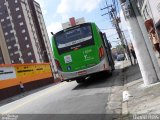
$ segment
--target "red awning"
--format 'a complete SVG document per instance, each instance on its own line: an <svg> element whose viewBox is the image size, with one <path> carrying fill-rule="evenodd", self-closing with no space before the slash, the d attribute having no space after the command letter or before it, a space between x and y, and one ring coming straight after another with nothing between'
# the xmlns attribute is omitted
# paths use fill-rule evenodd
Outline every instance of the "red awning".
<svg viewBox="0 0 160 120"><path fill-rule="evenodd" d="M147 20L145 21L145 25L147 29L148 32L150 32L156 29L154 29L154 24L152 19Z"/></svg>

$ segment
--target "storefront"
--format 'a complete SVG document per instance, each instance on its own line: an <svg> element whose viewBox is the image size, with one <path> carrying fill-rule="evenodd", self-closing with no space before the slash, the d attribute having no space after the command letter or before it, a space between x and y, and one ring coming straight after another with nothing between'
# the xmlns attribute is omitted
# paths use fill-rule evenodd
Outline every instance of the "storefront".
<svg viewBox="0 0 160 120"><path fill-rule="evenodd" d="M153 21L152 19L148 19L150 20L146 20L145 23L146 28L148 32L148 33L155 32Z"/></svg>
<svg viewBox="0 0 160 120"><path fill-rule="evenodd" d="M160 37L160 19L155 25L157 32L159 39Z"/></svg>

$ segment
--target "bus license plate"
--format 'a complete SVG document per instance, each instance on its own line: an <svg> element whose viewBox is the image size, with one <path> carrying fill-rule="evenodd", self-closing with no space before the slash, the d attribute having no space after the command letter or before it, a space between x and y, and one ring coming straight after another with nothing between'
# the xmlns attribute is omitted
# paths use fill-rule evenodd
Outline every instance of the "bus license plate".
<svg viewBox="0 0 160 120"><path fill-rule="evenodd" d="M85 70L84 71L80 71L79 70L78 75L83 75L87 74L87 71Z"/></svg>

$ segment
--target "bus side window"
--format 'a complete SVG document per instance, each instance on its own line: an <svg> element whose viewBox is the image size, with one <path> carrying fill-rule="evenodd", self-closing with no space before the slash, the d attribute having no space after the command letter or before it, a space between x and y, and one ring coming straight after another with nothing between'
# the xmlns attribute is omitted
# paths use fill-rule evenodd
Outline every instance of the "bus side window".
<svg viewBox="0 0 160 120"><path fill-rule="evenodd" d="M103 43L106 49L106 46L107 48L105 41L104 36L103 38L103 33L101 32L100 31L100 35Z"/></svg>

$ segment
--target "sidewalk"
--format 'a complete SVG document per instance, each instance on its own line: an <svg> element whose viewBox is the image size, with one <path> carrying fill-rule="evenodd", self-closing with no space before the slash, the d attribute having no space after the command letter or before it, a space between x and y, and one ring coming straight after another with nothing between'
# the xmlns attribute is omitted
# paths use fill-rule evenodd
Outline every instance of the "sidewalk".
<svg viewBox="0 0 160 120"><path fill-rule="evenodd" d="M160 83L154 84L148 87L144 86L142 78L139 67L138 65L132 66L130 66L129 62L124 62L124 67L123 71L124 77L124 91L128 91L128 92L130 95L128 100L127 101L123 101L122 106L122 110L123 118L124 120L133 119L133 114L156 114L160 113Z"/></svg>

